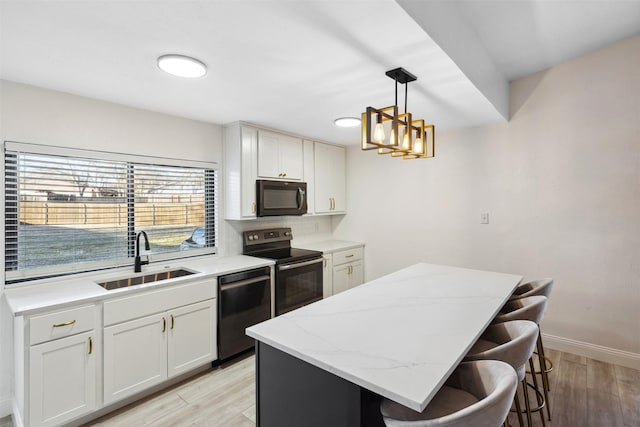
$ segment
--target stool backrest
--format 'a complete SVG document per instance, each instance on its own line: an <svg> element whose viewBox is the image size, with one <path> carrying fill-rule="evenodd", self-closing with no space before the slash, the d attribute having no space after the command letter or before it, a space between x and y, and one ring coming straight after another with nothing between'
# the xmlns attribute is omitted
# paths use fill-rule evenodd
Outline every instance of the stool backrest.
<svg viewBox="0 0 640 427"><path fill-rule="evenodd" d="M479 338L497 345L480 352L467 354L464 360L499 360L508 363L515 369L518 374L518 379L523 380L525 373L525 365L533 353L536 345L539 330L537 324L528 320L514 320L501 323L490 325Z"/></svg>
<svg viewBox="0 0 640 427"><path fill-rule="evenodd" d="M410 421L394 419L384 416L386 401L381 405L385 425L391 427L399 426L407 427L411 426L420 427L463 427L467 426L482 427L495 427L501 425L508 415L517 387L517 377L513 368L506 363L494 360L477 361L461 363L450 376L445 385L465 391L474 395L480 400L454 413L434 419Z"/></svg>
<svg viewBox="0 0 640 427"><path fill-rule="evenodd" d="M537 296L541 295L549 298L554 284L553 278L545 278L527 282L518 286L510 299L518 299L531 296Z"/></svg>
<svg viewBox="0 0 640 427"><path fill-rule="evenodd" d="M508 301L502 308L499 313L494 319L493 323L499 323L514 320L528 320L539 324L543 317L548 300L546 296L532 296Z"/></svg>

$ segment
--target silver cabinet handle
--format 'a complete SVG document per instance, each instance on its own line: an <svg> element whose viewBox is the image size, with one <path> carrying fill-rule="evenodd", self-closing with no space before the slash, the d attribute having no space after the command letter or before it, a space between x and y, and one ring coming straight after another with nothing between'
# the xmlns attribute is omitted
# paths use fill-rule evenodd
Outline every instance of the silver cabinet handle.
<svg viewBox="0 0 640 427"><path fill-rule="evenodd" d="M253 202L252 205L252 213L256 213L256 202Z"/></svg>

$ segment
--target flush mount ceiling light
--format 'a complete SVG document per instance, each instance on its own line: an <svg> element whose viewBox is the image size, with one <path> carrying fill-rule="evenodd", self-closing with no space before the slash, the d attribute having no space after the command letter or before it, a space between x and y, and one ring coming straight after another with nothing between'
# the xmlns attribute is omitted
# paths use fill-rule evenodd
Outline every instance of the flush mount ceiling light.
<svg viewBox="0 0 640 427"><path fill-rule="evenodd" d="M338 118L334 120L335 125L341 127L353 127L358 126L361 124L361 120L359 118L353 117L341 117L343 118Z"/></svg>
<svg viewBox="0 0 640 427"><path fill-rule="evenodd" d="M174 54L160 56L157 61L159 68L172 75L187 78L196 78L204 76L206 73L206 65L202 62L194 58L186 56Z"/></svg>
<svg viewBox="0 0 640 427"><path fill-rule="evenodd" d="M434 149L435 129L434 125L425 125L424 119L413 119L412 114L407 111L407 101L408 83L417 80L415 76L402 68L397 68L384 73L389 77L395 80L395 105L382 108L367 107L366 112L362 113L362 150L378 150L378 154L389 154L393 157L400 157L405 159L430 158L434 157ZM398 83L405 84L405 102L403 115L398 113Z"/></svg>

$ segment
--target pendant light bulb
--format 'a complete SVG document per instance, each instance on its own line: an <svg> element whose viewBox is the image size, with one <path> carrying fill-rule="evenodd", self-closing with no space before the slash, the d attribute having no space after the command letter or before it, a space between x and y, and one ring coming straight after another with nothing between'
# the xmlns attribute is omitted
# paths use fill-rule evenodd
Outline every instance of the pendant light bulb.
<svg viewBox="0 0 640 427"><path fill-rule="evenodd" d="M412 151L416 153L421 153L423 149L423 140L422 135L418 132L416 136L416 138L414 142L414 148Z"/></svg>
<svg viewBox="0 0 640 427"><path fill-rule="evenodd" d="M402 146L403 150L408 150L411 148L409 142L409 132L405 129L404 128L403 135L403 141Z"/></svg>
<svg viewBox="0 0 640 427"><path fill-rule="evenodd" d="M395 133L392 128L390 136L389 145L393 146L396 145L396 140Z"/></svg>
<svg viewBox="0 0 640 427"><path fill-rule="evenodd" d="M383 143L385 139L386 135L385 134L381 116L378 113L377 119L377 123L375 127L373 136L373 140L379 143Z"/></svg>

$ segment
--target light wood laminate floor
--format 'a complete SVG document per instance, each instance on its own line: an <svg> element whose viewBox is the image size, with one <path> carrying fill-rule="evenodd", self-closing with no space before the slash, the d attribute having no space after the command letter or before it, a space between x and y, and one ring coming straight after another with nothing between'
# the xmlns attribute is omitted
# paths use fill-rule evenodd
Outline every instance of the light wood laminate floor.
<svg viewBox="0 0 640 427"><path fill-rule="evenodd" d="M255 426L255 408L254 357L250 355L235 362L211 369L188 380L107 415L88 424L94 426L240 426ZM549 398L552 420L545 425L556 427L640 427L640 371L548 349L548 356L553 360L554 368L550 375L551 392ZM538 413L533 415L534 426L542 426ZM11 427L11 422L1 418L0 427ZM516 415L510 414L511 426L518 426Z"/></svg>

